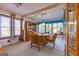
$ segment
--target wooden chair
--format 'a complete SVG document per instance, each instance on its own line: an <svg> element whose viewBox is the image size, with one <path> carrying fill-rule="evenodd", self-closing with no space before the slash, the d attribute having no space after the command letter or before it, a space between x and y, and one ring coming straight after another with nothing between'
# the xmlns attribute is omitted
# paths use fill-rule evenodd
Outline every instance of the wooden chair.
<svg viewBox="0 0 79 59"><path fill-rule="evenodd" d="M47 42L53 43L53 49L55 45L56 36L57 38L57 33L54 33L54 34L47 38Z"/></svg>
<svg viewBox="0 0 79 59"><path fill-rule="evenodd" d="M32 37L31 37L33 33L30 31L29 34L29 39L30 41Z"/></svg>
<svg viewBox="0 0 79 59"><path fill-rule="evenodd" d="M40 52L40 46L43 45L43 39L39 38L39 36L37 35L31 35L31 49L32 47L32 46L37 47Z"/></svg>

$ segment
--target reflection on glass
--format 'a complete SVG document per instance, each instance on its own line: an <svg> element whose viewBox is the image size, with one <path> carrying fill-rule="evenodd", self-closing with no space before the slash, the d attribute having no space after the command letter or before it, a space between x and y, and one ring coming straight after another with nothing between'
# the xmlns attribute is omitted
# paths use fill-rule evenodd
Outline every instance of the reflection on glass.
<svg viewBox="0 0 79 59"><path fill-rule="evenodd" d="M70 11L69 14L69 32L70 30L69 34L70 38L69 43L71 49L74 49L74 11Z"/></svg>
<svg viewBox="0 0 79 59"><path fill-rule="evenodd" d="M69 50L69 56L73 56L73 55Z"/></svg>

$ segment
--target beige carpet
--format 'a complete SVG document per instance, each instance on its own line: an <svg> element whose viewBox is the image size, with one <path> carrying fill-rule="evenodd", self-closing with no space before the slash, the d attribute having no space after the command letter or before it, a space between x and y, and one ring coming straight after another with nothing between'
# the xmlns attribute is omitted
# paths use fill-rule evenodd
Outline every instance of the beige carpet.
<svg viewBox="0 0 79 59"><path fill-rule="evenodd" d="M33 47L31 50L30 46L30 42L21 42L17 44L6 46L8 47L5 47L7 51L9 56L64 56L64 41L62 40L56 40L56 45L54 49L53 48L53 44L47 44L46 47L41 47L40 53L37 48Z"/></svg>

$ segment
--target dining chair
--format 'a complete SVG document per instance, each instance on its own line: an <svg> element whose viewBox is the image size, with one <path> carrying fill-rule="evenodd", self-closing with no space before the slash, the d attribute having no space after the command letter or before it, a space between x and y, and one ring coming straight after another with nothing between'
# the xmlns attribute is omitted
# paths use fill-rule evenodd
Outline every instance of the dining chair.
<svg viewBox="0 0 79 59"><path fill-rule="evenodd" d="M55 33L53 34L49 37L47 37L47 42L53 43L53 48L54 48L57 35L59 34Z"/></svg>
<svg viewBox="0 0 79 59"><path fill-rule="evenodd" d="M43 45L43 39L41 37L40 39L38 35L31 35L31 49L33 45L34 47L38 48L39 52L40 50L41 45Z"/></svg>

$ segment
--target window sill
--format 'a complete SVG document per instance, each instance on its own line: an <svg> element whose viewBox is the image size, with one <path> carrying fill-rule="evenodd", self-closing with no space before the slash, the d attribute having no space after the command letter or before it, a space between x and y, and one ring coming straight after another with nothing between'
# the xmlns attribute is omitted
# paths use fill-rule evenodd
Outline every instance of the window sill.
<svg viewBox="0 0 79 59"><path fill-rule="evenodd" d="M6 39L10 39L12 37L4 37L0 38L0 40Z"/></svg>

